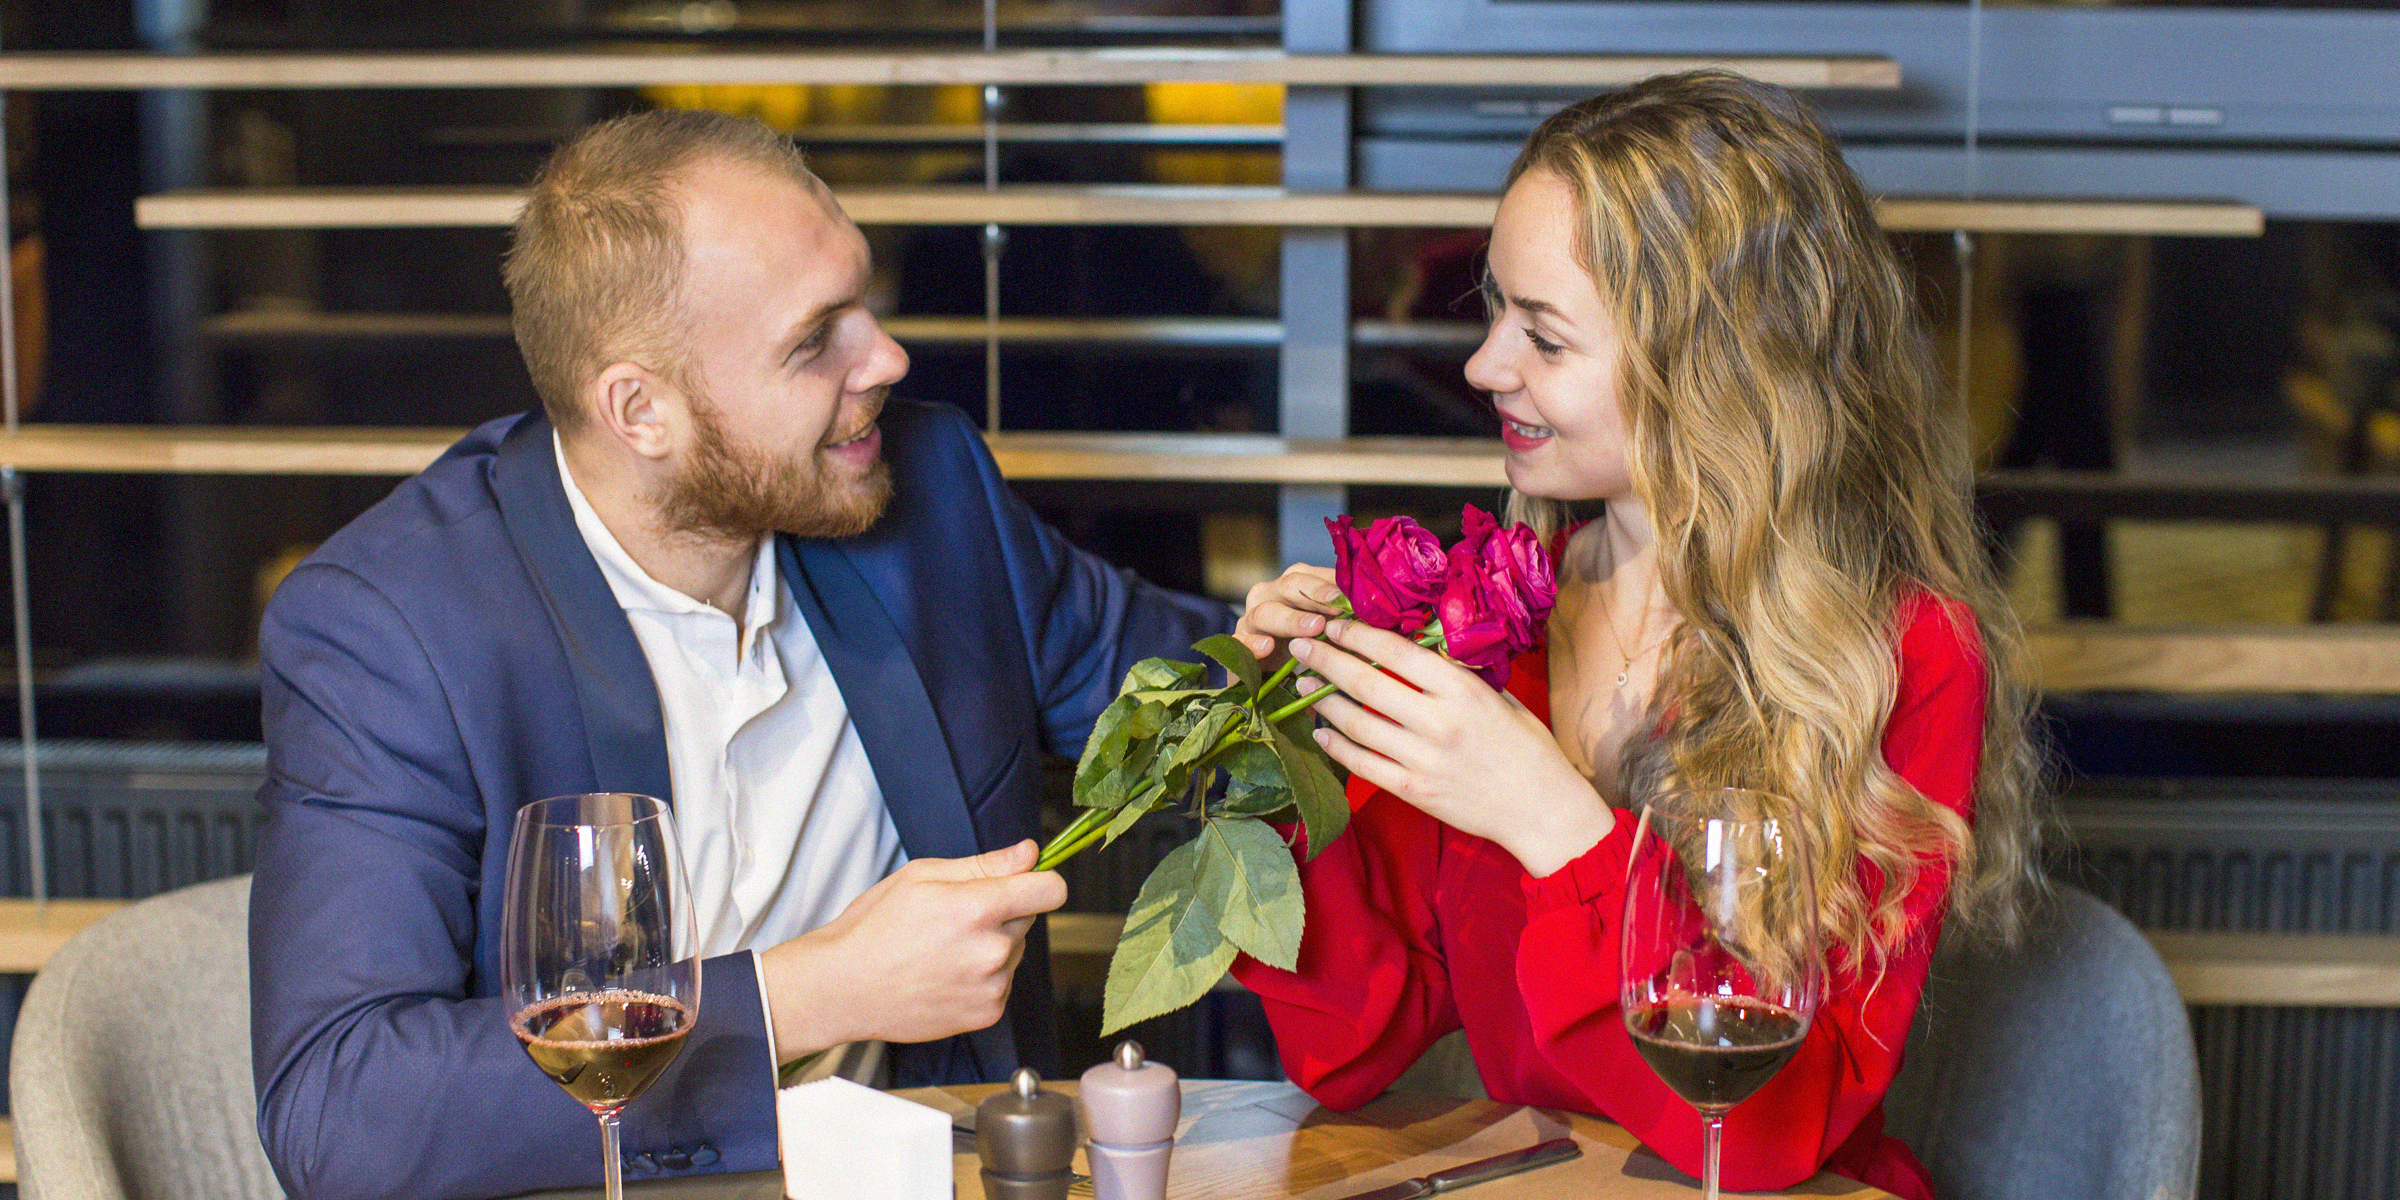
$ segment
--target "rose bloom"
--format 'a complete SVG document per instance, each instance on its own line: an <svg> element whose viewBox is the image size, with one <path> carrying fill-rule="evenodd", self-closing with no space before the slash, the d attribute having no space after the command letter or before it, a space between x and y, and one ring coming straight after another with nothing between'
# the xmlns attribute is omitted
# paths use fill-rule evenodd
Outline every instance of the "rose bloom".
<svg viewBox="0 0 2400 1200"><path fill-rule="evenodd" d="M1336 554L1336 585L1349 601L1359 621L1405 635L1414 634L1430 620L1446 574L1447 560L1438 538L1411 518L1400 516L1378 519L1362 531L1347 514L1326 521Z"/></svg>

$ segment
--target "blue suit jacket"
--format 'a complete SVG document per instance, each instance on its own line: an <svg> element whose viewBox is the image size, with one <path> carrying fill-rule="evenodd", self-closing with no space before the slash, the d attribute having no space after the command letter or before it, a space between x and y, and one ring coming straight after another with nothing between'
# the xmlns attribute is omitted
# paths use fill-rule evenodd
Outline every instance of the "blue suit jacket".
<svg viewBox="0 0 2400 1200"><path fill-rule="evenodd" d="M544 418L528 415L487 423L330 540L286 580L269 606L260 637L269 768L251 911L254 1060L262 1141L293 1197L484 1196L597 1181L599 1136L591 1115L532 1067L509 1029L496 973L498 918L513 810L535 798L600 789L673 797L656 688L633 632L572 522ZM1036 835L1041 750L1073 754L1133 660L1175 654L1231 622L1225 607L1159 590L1070 547L1008 491L974 429L955 409L893 401L881 420L896 490L888 514L864 537L836 542L782 538L780 567L837 680L909 855L959 858ZM760 1170L776 1165L771 1071L750 954L707 961L699 1022L670 1071L624 1113L624 1149L636 1172ZM1001 1079L1022 1059L1046 1066L1055 1055L1045 937L1036 925L1004 1020L991 1030L893 1051L895 1085Z"/></svg>

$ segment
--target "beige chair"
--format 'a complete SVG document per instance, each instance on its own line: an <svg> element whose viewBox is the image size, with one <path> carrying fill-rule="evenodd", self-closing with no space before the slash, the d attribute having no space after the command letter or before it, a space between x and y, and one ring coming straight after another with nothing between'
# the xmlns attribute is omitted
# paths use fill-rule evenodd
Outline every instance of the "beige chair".
<svg viewBox="0 0 2400 1200"><path fill-rule="evenodd" d="M16 1025L9 1082L21 1195L28 1200L163 1200L192 1197L280 1200L282 1195L257 1136L250 1052L247 934L248 875L161 894L107 917L70 940L32 981Z"/></svg>

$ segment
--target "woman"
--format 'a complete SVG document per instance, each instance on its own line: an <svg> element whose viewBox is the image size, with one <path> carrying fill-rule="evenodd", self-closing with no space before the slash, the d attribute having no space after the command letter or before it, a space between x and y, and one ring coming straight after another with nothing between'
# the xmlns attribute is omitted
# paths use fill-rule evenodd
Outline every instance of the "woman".
<svg viewBox="0 0 2400 1200"><path fill-rule="evenodd" d="M1914 312L1910 283L1834 142L1787 93L1728 74L1705 72L1656 79L1564 110L1538 128L1511 171L1489 247L1490 333L1465 370L1502 417L1513 514L1555 541L1561 594L1542 648L1516 662L1506 694L1398 636L1329 615L1330 573L1302 566L1253 591L1241 630L1257 651L1289 650L1343 694L1320 703L1319 741L1352 775L1352 831L1303 868L1310 919L1295 974L1243 959L1235 973L1264 998L1291 1078L1337 1109L1371 1099L1442 1034L1461 1027L1494 1099L1603 1113L1683 1170L1699 1174L1701 1120L1640 1061L1617 1013L1616 931L1633 819L1627 808L1660 782L1762 788L1795 800L1818 878L1830 983L1815 1026L1797 1057L1727 1120L1723 1181L1732 1190L1787 1187L1825 1167L1909 1198L1931 1198L1923 1167L1882 1129L1881 1098L1892 1079L1943 920L2011 934L2031 861L2035 771L2015 636L1981 554L1969 507L1971 457ZM1565 503L1602 501L1602 516L1568 527Z"/></svg>

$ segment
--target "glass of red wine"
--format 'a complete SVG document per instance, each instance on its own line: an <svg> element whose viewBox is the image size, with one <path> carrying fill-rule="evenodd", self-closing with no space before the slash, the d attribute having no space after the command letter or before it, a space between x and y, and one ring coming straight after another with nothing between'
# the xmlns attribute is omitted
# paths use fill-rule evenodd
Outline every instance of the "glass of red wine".
<svg viewBox="0 0 2400 1200"><path fill-rule="evenodd" d="M1717 1200L1724 1116L1773 1077L1801 1046L1816 1009L1823 973L1811 863L1796 837L1788 802L1763 792L1723 789L1672 793L1646 805L1634 834L1620 944L1622 1014L1635 1046L1661 1080L1699 1112L1704 1130L1703 1177L1706 1200Z"/></svg>
<svg viewBox="0 0 2400 1200"><path fill-rule="evenodd" d="M695 924L672 814L660 799L624 792L560 796L530 804L517 811L507 870L500 952L501 986L514 1032L537 1067L598 1117L602 1132L606 1193L609 1200L623 1197L618 1113L665 1071L696 1019L701 993Z"/></svg>

